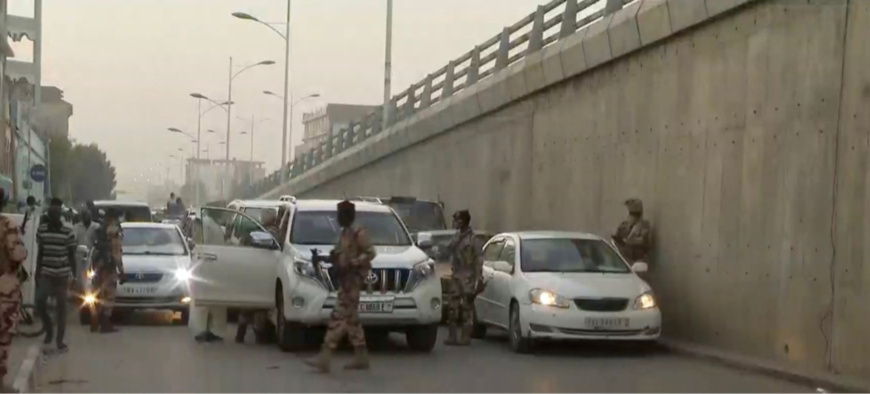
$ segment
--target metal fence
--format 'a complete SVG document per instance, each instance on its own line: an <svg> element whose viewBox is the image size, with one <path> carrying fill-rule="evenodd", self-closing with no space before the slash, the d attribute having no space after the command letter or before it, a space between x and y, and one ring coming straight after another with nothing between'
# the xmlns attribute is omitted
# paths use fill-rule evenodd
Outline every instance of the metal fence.
<svg viewBox="0 0 870 394"><path fill-rule="evenodd" d="M390 100L386 125L383 120L383 105L358 121L351 123L335 135L328 136L323 143L311 150L298 156L287 167L287 178L283 180L280 169L255 183L244 188L242 198L254 198L271 190L283 183L303 174L333 157L363 142L394 124L412 116L418 111L431 106L449 97L555 42L573 34L583 28L637 0L554 0L538 7L535 11L517 22L504 28L501 32L417 82Z"/></svg>

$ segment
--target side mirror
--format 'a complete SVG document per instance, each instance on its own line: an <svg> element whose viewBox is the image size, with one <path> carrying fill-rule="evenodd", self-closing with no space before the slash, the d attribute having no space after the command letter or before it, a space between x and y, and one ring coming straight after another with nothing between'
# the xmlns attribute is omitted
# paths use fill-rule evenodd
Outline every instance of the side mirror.
<svg viewBox="0 0 870 394"><path fill-rule="evenodd" d="M416 240L417 246L423 249L427 249L433 247L432 233L419 233Z"/></svg>
<svg viewBox="0 0 870 394"><path fill-rule="evenodd" d="M635 262L631 267L632 271L636 273L644 273L648 272L648 264L644 262Z"/></svg>
<svg viewBox="0 0 870 394"><path fill-rule="evenodd" d="M277 244L271 234L267 232L255 231L250 233L251 245L258 248L269 249L276 249Z"/></svg>

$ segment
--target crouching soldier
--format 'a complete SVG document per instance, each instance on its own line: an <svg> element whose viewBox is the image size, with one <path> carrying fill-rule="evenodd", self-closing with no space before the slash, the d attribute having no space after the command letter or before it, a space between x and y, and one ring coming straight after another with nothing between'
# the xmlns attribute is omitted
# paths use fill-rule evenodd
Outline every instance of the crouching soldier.
<svg viewBox="0 0 870 394"><path fill-rule="evenodd" d="M364 280L371 270L371 262L375 257L376 253L364 229L353 225L355 217L355 205L348 201L342 201L338 206L337 221L342 228L333 261L339 273L338 284L338 298L336 307L332 312L320 354L312 360L305 360L307 364L322 373L329 373L332 354L337 347L340 340L347 334L355 352L355 359L344 368L349 369L369 369L369 363L364 332L359 319L358 308Z"/></svg>
<svg viewBox="0 0 870 394"><path fill-rule="evenodd" d="M124 284L125 277L122 259L121 229L119 221L119 213L113 209L109 209L105 214L105 219L99 230L95 241L93 265L94 277L94 286L96 290L96 300L91 310L91 323L90 328L91 332L111 333L116 331L111 322L111 318L117 290L118 283Z"/></svg>
<svg viewBox="0 0 870 394"><path fill-rule="evenodd" d="M482 245L479 238L475 236L470 224L471 217L467 210L456 211L453 216L454 226L458 231L451 241L448 247L451 258L452 273L451 284L451 290L448 300L448 315L447 319L448 329L448 337L444 344L451 346L469 346L472 332L474 300L481 291L484 285L482 281ZM457 333L458 328L460 332L457 340Z"/></svg>
<svg viewBox="0 0 870 394"><path fill-rule="evenodd" d="M650 223L643 218L643 204L641 200L636 198L630 198L624 203L628 210L629 216L626 220L621 223L616 231L612 236L614 243L617 247L622 255L629 263L642 262L649 263L649 256L652 244L652 232Z"/></svg>

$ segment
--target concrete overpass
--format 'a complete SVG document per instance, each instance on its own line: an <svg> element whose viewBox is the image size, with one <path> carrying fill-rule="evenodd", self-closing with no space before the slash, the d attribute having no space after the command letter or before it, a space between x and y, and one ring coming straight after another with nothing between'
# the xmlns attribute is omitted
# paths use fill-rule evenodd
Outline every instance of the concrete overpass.
<svg viewBox="0 0 870 394"><path fill-rule="evenodd" d="M248 197L272 198L283 193L307 198L399 194L444 200L448 210L470 208L476 226L493 230L568 229L610 234L625 212L620 203L627 197L642 197L656 233L652 281L663 306L667 334L674 341L807 376L870 377L870 252L870 190L868 186L868 131L870 127L870 0L640 0L624 5L612 0L602 11L586 8L597 1L555 0L393 98L393 120L382 128L375 113L294 163L290 179L281 183L276 174L250 190Z"/></svg>

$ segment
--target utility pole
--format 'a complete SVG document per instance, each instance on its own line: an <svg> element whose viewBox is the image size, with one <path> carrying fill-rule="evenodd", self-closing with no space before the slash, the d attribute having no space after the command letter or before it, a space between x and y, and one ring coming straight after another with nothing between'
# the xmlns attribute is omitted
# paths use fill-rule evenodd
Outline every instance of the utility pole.
<svg viewBox="0 0 870 394"><path fill-rule="evenodd" d="M230 139L231 127L232 91L233 69L233 59L231 55L229 59L228 90L227 107L227 121L226 154L225 159L227 164L226 171L226 176L221 183L221 192L222 198L227 199L226 192L224 186L225 182L230 176L229 164L230 156Z"/></svg>
<svg viewBox="0 0 870 394"><path fill-rule="evenodd" d="M289 64L290 58L290 39L291 5L291 0L287 0L287 5L285 27L285 33L284 37L286 41L285 50L285 67L284 82L283 105L283 121L282 144L282 156L280 173L282 183L288 174L286 170L288 161L288 146L292 140L292 125L288 125L288 112L293 110L288 108L289 102L289 78L290 68ZM292 148L289 156L292 157ZM253 138L253 129L252 136Z"/></svg>
<svg viewBox="0 0 870 394"><path fill-rule="evenodd" d="M386 129L388 126L389 112L391 108L390 104L391 98L391 58L392 36L392 22L393 0L387 0L386 37L385 63L384 90L383 119L381 129Z"/></svg>

